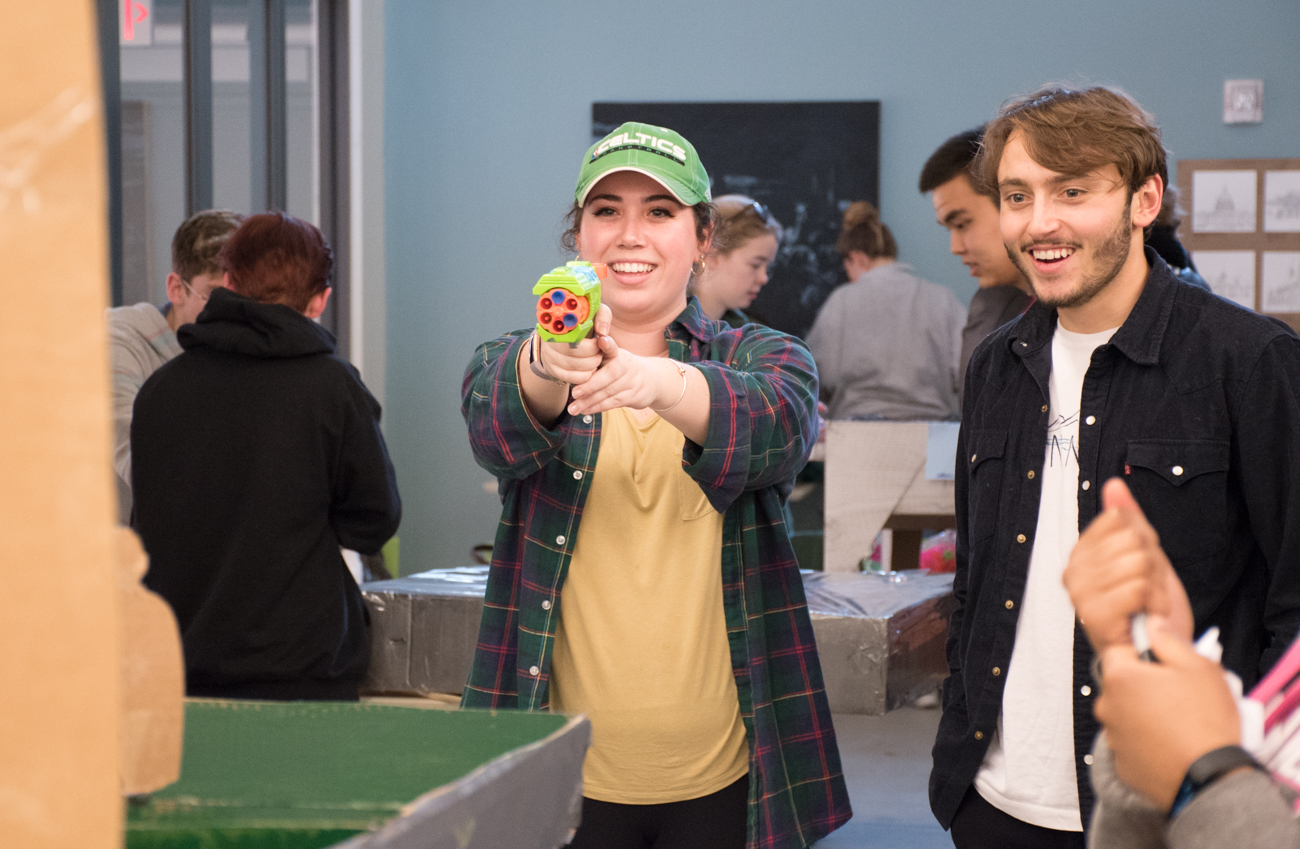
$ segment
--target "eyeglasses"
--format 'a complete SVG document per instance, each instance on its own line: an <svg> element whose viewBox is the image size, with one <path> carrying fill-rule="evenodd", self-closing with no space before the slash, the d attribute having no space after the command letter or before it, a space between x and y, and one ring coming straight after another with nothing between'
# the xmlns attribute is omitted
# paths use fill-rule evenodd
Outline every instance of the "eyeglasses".
<svg viewBox="0 0 1300 849"><path fill-rule="evenodd" d="M189 282L182 279L181 282L184 287L193 295L206 303L210 297L212 291L201 292L193 287Z"/></svg>

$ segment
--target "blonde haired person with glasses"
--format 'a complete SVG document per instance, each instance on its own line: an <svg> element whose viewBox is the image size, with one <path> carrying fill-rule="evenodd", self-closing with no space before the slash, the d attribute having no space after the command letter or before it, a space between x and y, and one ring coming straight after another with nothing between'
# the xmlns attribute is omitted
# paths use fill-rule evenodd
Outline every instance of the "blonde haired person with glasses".
<svg viewBox="0 0 1300 849"><path fill-rule="evenodd" d="M719 197L714 202L719 216L709 251L700 269L692 278L691 291L699 300L705 316L738 328L751 321L741 310L749 307L768 280L769 269L777 254L782 233L782 227L763 204L747 196L735 194Z"/></svg>

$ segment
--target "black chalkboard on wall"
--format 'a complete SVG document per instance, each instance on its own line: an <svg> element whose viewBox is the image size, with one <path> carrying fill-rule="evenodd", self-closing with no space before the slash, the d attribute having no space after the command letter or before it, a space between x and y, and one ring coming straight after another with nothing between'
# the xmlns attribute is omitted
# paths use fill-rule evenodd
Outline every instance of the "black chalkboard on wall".
<svg viewBox="0 0 1300 849"><path fill-rule="evenodd" d="M868 200L879 207L880 102L876 101L846 102L605 103L592 104L593 140L597 140L629 120L672 128L692 142L710 176L714 197L734 193L745 194L767 205L786 230L767 284L747 312L754 318L779 330L803 336L811 326L822 303L845 275L835 247L842 212L853 200Z"/></svg>

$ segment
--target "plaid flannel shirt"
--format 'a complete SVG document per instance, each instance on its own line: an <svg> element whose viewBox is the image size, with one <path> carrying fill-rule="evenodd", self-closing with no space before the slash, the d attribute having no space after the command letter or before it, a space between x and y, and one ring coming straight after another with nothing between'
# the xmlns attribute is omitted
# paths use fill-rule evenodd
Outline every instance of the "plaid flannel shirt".
<svg viewBox="0 0 1300 849"><path fill-rule="evenodd" d="M782 513L783 500L817 437L817 371L808 350L799 340L753 324L735 330L707 319L694 298L666 332L671 358L697 366L709 384L711 399L708 433L703 447L686 439L682 465L724 517L721 574L730 655L750 750L750 790L747 846L768 849L808 846L848 820L851 813L802 583ZM519 330L478 347L462 386L462 407L476 461L499 478L503 511L495 542L477 651L461 703L465 707L547 711L549 674L565 579L599 448L601 416L561 417L551 429L536 422L522 400L515 363L531 331Z"/></svg>

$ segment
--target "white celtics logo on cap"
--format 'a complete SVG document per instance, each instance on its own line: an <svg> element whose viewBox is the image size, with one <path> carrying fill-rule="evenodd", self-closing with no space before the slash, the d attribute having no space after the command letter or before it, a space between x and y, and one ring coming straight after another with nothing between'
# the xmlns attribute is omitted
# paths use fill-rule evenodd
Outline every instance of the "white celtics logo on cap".
<svg viewBox="0 0 1300 849"><path fill-rule="evenodd" d="M686 151L680 146L651 134L640 132L624 132L603 141L592 153L592 161L616 150L632 147L645 150L673 158L682 164L686 164Z"/></svg>

